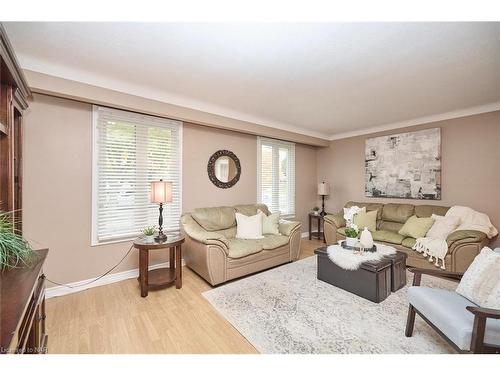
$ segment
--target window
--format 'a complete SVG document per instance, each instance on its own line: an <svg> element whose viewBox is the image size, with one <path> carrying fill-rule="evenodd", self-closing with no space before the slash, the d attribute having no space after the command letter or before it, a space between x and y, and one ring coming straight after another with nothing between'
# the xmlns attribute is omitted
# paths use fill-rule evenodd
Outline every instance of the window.
<svg viewBox="0 0 500 375"><path fill-rule="evenodd" d="M266 204L271 212L279 212L283 216L293 217L295 214L295 145L292 143L259 137L257 140L258 149L257 178L258 202Z"/></svg>
<svg viewBox="0 0 500 375"><path fill-rule="evenodd" d="M165 232L179 230L179 222L181 211L181 150L182 122L103 107L94 106L93 113L93 190L92 245L135 238L144 227L158 224L158 205L150 203L150 183L161 179L172 182L173 195L171 203L165 203L163 212L164 222L163 227Z"/></svg>

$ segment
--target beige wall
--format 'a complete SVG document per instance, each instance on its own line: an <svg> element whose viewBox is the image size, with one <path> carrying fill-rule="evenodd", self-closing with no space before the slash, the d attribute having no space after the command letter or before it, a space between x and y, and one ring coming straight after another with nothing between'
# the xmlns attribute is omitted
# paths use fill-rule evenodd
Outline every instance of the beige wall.
<svg viewBox="0 0 500 375"><path fill-rule="evenodd" d="M488 214L496 227L500 229L500 111L437 122L396 130L332 141L329 148L318 149L317 157L318 179L329 181L332 185L333 191L326 204L329 211L336 212L349 200L423 204L450 205L464 205ZM442 132L442 201L423 201L419 200L366 198L364 191L364 147L366 138L376 136L441 126ZM500 241L497 237L494 243L500 247Z"/></svg>
<svg viewBox="0 0 500 375"><path fill-rule="evenodd" d="M51 248L45 270L48 278L64 283L93 278L103 273L119 261L131 244L127 242L91 247L91 161L92 141L91 105L70 100L36 94L25 117L24 146L24 178L23 191L24 233L37 248L46 247ZM257 155L256 136L190 124L185 124L183 131L183 211L189 211L196 207L250 203L256 201L256 159ZM297 218L303 222L303 233L307 230L307 213L316 200L316 150L313 146L296 145L296 206ZM230 189L217 189L208 179L206 165L211 154L219 149L229 149L239 157L242 167L242 175L237 185ZM114 272L137 268L137 255L134 251ZM163 257L155 257L152 262L164 261Z"/></svg>

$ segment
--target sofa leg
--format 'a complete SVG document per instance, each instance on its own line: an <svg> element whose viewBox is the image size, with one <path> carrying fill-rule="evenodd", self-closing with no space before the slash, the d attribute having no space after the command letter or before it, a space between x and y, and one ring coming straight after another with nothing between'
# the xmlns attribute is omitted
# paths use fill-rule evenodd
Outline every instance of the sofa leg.
<svg viewBox="0 0 500 375"><path fill-rule="evenodd" d="M409 307L406 326L405 335L407 337L411 337L413 332L415 319L416 312L414 307L410 304Z"/></svg>

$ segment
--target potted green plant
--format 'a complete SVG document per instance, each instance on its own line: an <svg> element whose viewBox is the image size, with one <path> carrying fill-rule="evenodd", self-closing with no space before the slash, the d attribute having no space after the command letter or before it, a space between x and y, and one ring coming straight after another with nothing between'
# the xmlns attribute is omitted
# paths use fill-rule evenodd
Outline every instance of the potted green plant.
<svg viewBox="0 0 500 375"><path fill-rule="evenodd" d="M314 207L313 207L312 211L314 215L319 215L319 212L320 208L316 206Z"/></svg>
<svg viewBox="0 0 500 375"><path fill-rule="evenodd" d="M156 230L157 229L153 226L148 226L143 229L143 232L145 240L148 243L153 243Z"/></svg>
<svg viewBox="0 0 500 375"><path fill-rule="evenodd" d="M31 246L15 229L15 223L12 217L12 213L0 211L0 269L10 269L12 268L29 266L36 257L36 253Z"/></svg>
<svg viewBox="0 0 500 375"><path fill-rule="evenodd" d="M359 229L358 228L355 224L351 224L350 226L345 229L346 243L347 246L356 247L358 240Z"/></svg>

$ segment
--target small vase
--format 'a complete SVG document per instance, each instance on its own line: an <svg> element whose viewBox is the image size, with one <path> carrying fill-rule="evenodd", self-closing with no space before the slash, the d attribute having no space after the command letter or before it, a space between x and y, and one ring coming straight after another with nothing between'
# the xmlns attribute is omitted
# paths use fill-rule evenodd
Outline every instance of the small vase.
<svg viewBox="0 0 500 375"><path fill-rule="evenodd" d="M346 245L352 247L356 247L358 242L358 238L346 237Z"/></svg>
<svg viewBox="0 0 500 375"><path fill-rule="evenodd" d="M366 249L371 249L373 246L373 238L369 230L365 227L360 236L360 242L362 247Z"/></svg>
<svg viewBox="0 0 500 375"><path fill-rule="evenodd" d="M145 235L144 238L146 243L153 243L154 241L155 234L154 236L154 234L152 235Z"/></svg>

